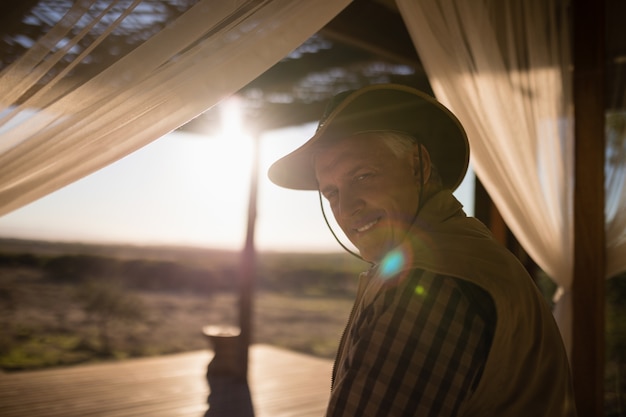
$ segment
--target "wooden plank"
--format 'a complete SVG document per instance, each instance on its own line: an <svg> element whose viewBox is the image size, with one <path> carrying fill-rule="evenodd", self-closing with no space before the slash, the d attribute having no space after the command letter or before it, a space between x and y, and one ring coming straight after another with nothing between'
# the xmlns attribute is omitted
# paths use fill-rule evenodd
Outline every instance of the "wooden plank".
<svg viewBox="0 0 626 417"><path fill-rule="evenodd" d="M575 0L573 5L574 19L574 91L575 121L575 181L574 204L574 253L572 355L571 359L578 412L580 416L600 416L604 414L604 318L605 253L604 190L604 100L605 0L592 1Z"/></svg>
<svg viewBox="0 0 626 417"><path fill-rule="evenodd" d="M200 417L207 411L209 390L205 376L206 368L212 357L209 350L156 357L38 371L0 374L0 415L4 417L80 417L91 416L128 417L149 415L153 417ZM249 384L256 417L300 416L305 417L323 415L329 394L329 383L332 364L330 360L317 358L265 345L255 345L251 347Z"/></svg>

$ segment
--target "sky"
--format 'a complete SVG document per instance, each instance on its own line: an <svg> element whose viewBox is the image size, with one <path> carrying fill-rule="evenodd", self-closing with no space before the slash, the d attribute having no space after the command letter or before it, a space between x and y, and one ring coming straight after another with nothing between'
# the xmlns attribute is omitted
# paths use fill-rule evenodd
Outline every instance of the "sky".
<svg viewBox="0 0 626 417"><path fill-rule="evenodd" d="M169 245L238 250L244 247L252 155L252 139L240 133L235 140L232 133L214 137L175 131L116 162L80 180L0 218L0 237L73 242L149 245ZM259 140L259 166L258 210L254 244L260 250L286 252L327 252L342 251L323 221L317 192L286 190L271 183L267 177L267 171L272 162L304 143L314 132L316 124L308 124L265 133ZM469 214L473 214L473 173L455 193ZM329 220L344 243L352 248L332 218L332 214L327 210Z"/></svg>

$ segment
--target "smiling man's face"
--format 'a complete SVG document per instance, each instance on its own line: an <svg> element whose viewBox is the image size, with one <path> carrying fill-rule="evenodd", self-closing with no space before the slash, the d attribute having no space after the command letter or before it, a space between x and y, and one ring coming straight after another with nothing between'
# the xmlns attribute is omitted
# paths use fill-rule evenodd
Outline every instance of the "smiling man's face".
<svg viewBox="0 0 626 417"><path fill-rule="evenodd" d="M419 161L416 144L408 156L399 157L379 138L370 134L345 138L323 148L315 155L315 169L320 191L329 202L335 218L346 235L359 250L362 257L367 261L378 262L393 248L402 242L418 211L420 182L419 178Z"/></svg>

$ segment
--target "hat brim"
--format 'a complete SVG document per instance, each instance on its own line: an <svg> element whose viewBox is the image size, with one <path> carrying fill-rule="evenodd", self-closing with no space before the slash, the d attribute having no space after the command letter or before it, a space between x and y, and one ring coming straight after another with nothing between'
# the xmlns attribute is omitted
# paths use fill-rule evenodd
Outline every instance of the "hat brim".
<svg viewBox="0 0 626 417"><path fill-rule="evenodd" d="M407 86L391 84L378 84L359 89L348 95L321 121L315 134L303 145L277 161L269 168L268 175L271 181L282 187L298 190L318 190L318 184L313 163L313 156L318 144L368 132L387 131L404 132L414 137L425 146L442 179L444 187L453 190L457 188L466 174L469 162L469 146L466 134L458 119L445 107L433 98L420 91Z"/></svg>

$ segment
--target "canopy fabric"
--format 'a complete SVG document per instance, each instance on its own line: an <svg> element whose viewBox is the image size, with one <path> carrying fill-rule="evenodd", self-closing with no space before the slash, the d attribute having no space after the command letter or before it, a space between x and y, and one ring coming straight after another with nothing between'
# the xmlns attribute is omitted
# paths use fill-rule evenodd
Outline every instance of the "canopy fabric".
<svg viewBox="0 0 626 417"><path fill-rule="evenodd" d="M139 0L109 2L107 9L95 11L96 0L76 1L48 33L29 48L27 52L0 74L0 215L5 214L77 180L125 156L184 124L247 84L309 38L347 5L350 0L318 0L314 2L301 2L290 0L200 0L164 28L118 60L112 55L110 64L101 72L82 79L76 76L82 62L106 38L134 18L134 14L152 2Z"/></svg>
<svg viewBox="0 0 626 417"><path fill-rule="evenodd" d="M435 95L457 115L467 130L472 150L472 165L513 233L533 259L557 284L555 315L566 345L570 350L572 318L570 293L573 275L573 183L574 151L572 80L569 37L568 2L559 0L504 1L490 0L469 3L461 0L397 0L398 5L426 70ZM622 149L621 159L613 157L614 165L607 165L607 237L608 277L626 268L626 206L624 174L625 161ZM622 129L613 129L612 134L624 136L624 122L614 124Z"/></svg>

